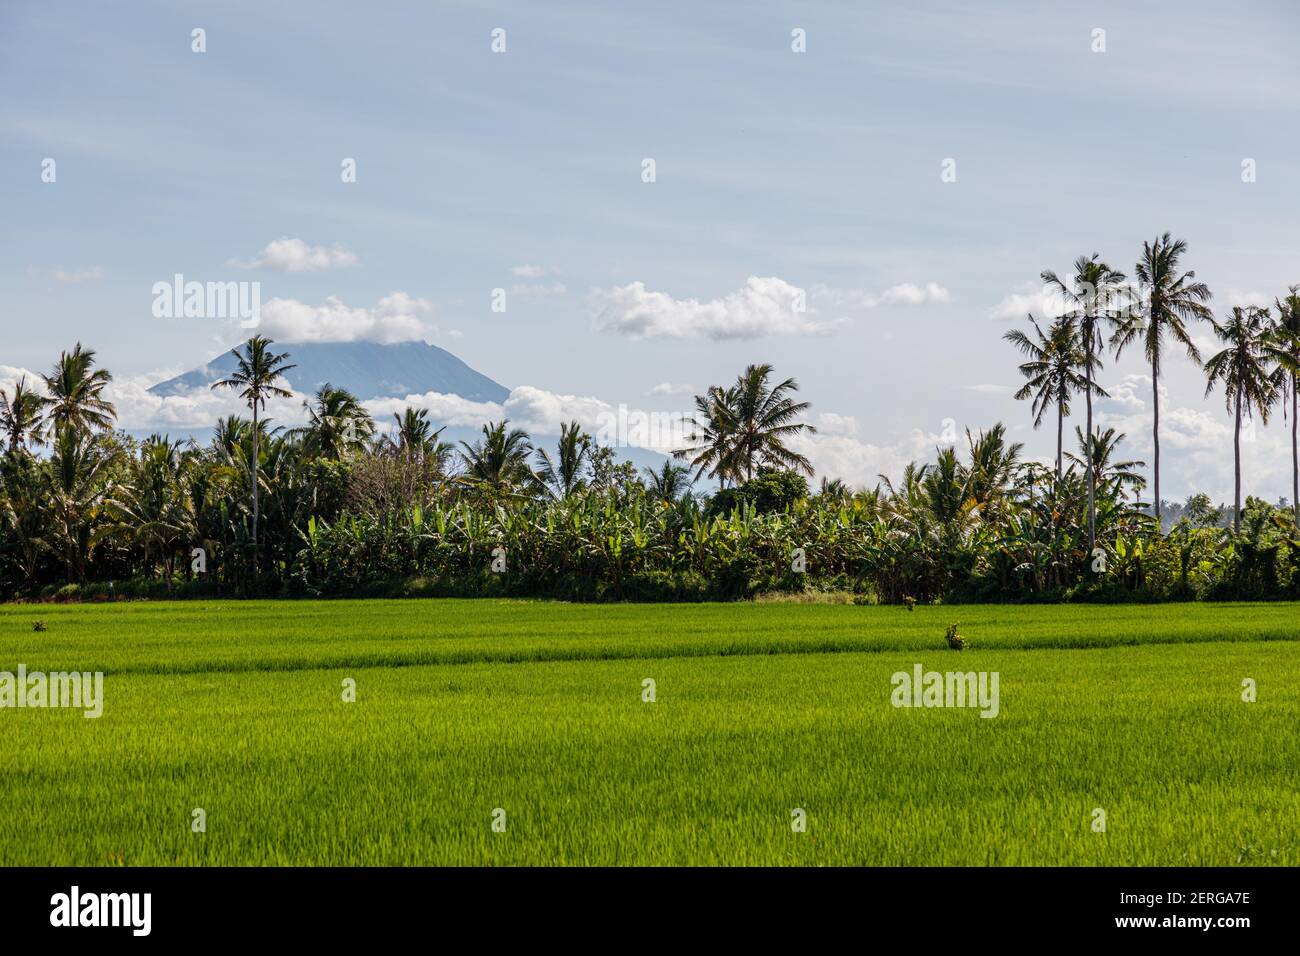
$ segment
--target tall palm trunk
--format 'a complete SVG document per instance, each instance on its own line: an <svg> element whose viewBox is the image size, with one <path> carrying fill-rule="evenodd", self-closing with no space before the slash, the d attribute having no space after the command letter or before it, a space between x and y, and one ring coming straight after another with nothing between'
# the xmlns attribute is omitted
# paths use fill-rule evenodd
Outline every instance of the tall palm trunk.
<svg viewBox="0 0 1300 956"><path fill-rule="evenodd" d="M1152 365L1153 395L1153 495L1154 513L1157 520L1157 533L1161 532L1160 460L1159 429L1158 365L1153 360Z"/></svg>
<svg viewBox="0 0 1300 956"><path fill-rule="evenodd" d="M258 474L260 463L260 451L257 406L257 401L253 402L253 459L250 470L252 483L252 496L253 508L252 531L254 554L254 572L258 571L258 535L259 513L259 489Z"/></svg>
<svg viewBox="0 0 1300 956"><path fill-rule="evenodd" d="M1293 501L1294 519L1296 526L1300 529L1300 452L1300 447L1297 442L1297 398L1300 394L1300 375L1292 373L1292 446L1293 468Z"/></svg>
<svg viewBox="0 0 1300 956"><path fill-rule="evenodd" d="M1063 424L1064 420L1063 405L1059 400L1057 404L1058 410L1057 455L1056 456L1056 477L1059 484L1062 475L1063 453Z"/></svg>
<svg viewBox="0 0 1300 956"><path fill-rule="evenodd" d="M1242 389L1239 385L1235 399L1234 452L1234 513L1233 526L1234 534L1239 534L1240 530L1241 500L1241 464L1240 439L1242 408Z"/></svg>
<svg viewBox="0 0 1300 956"><path fill-rule="evenodd" d="M1086 433L1085 456L1087 464L1088 478L1087 511L1088 552L1090 557L1095 548L1095 474L1093 453L1092 396L1092 348L1091 335L1085 343L1086 381L1085 399L1086 405Z"/></svg>

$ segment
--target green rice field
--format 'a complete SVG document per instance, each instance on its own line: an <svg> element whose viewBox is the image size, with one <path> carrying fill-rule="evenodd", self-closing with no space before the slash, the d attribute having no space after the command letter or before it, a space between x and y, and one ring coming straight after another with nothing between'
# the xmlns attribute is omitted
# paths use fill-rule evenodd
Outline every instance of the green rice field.
<svg viewBox="0 0 1300 956"><path fill-rule="evenodd" d="M0 605L0 672L103 671L103 716L89 720L77 709L0 708L0 865L1300 865L1300 605L1248 605L871 607L784 603L601 606L509 601L405 600ZM891 676L922 669L998 673L998 716L984 719L974 707L893 707ZM947 648L943 629L956 620L970 645L961 653ZM191 827L201 807L207 829ZM1247 678L1257 699L1242 700Z"/></svg>

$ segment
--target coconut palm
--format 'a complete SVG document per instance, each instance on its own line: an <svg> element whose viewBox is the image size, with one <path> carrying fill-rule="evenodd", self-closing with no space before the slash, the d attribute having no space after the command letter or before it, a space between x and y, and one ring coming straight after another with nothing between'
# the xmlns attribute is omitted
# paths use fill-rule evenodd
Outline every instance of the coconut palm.
<svg viewBox="0 0 1300 956"><path fill-rule="evenodd" d="M732 473L744 475L745 481L753 478L756 467L784 468L812 475L814 470L806 457L791 450L785 444L786 439L803 434L816 433L813 426L797 421L811 406L806 402L797 402L789 396L799 388L794 378L788 378L774 385L768 383L773 370L771 364L749 365L738 379L732 391L735 429L728 457Z"/></svg>
<svg viewBox="0 0 1300 956"><path fill-rule="evenodd" d="M29 590L35 586L43 554L54 549L48 539L51 528L49 503L45 473L30 456L24 456L0 470L0 526L11 543L9 553L22 576L24 587Z"/></svg>
<svg viewBox="0 0 1300 956"><path fill-rule="evenodd" d="M1278 317L1276 321L1275 330L1290 359L1289 369L1280 365L1274 376L1282 383L1289 379L1289 385L1282 398L1283 411L1285 416L1287 396L1290 401L1293 480L1292 504L1295 524L1300 528L1300 444L1298 444L1297 425L1300 421L1298 402L1300 395L1300 285L1291 285L1284 299L1275 300Z"/></svg>
<svg viewBox="0 0 1300 956"><path fill-rule="evenodd" d="M463 480L470 485L496 491L511 493L536 485L537 478L527 462L534 449L527 434L521 428L507 431L508 419L498 423L487 423L482 427L483 438L472 445L462 441L461 455L464 467Z"/></svg>
<svg viewBox="0 0 1300 956"><path fill-rule="evenodd" d="M1066 314L1074 319L1078 327L1086 384L1084 391L1085 401L1086 435L1093 436L1093 395L1106 396L1105 392L1094 383L1094 372L1101 369L1100 354L1105 348L1105 332L1122 327L1125 315L1124 308L1131 298L1125 275L1099 259L1099 255L1095 253L1090 257L1079 256L1073 265L1074 275L1068 284L1051 270L1041 272L1041 279L1049 287L1056 289L1068 306ZM1095 546L1095 501L1096 489L1094 473L1090 470L1087 507L1088 549L1090 554Z"/></svg>
<svg viewBox="0 0 1300 956"><path fill-rule="evenodd" d="M113 486L105 477L112 464L112 458L101 445L100 438L70 424L55 429L47 475L46 502L52 525L52 547L64 562L68 583L85 580L88 558L94 540L93 527L96 517Z"/></svg>
<svg viewBox="0 0 1300 956"><path fill-rule="evenodd" d="M1112 427L1094 432L1090 444L1081 428L1076 427L1075 431L1079 449L1079 455L1067 451L1066 456L1073 464L1086 469L1090 451L1092 464L1090 482L1093 488L1101 488L1108 493L1119 493L1127 488L1137 492L1147 483L1137 469L1145 467L1145 462L1137 460L1113 461L1118 445L1127 437Z"/></svg>
<svg viewBox="0 0 1300 956"><path fill-rule="evenodd" d="M840 478L831 478L824 475L820 481L818 495L829 500L844 501L853 497L852 489Z"/></svg>
<svg viewBox="0 0 1300 956"><path fill-rule="evenodd" d="M1159 423L1159 377L1162 365L1164 340L1166 335L1185 347L1190 358L1200 366L1201 357L1186 324L1193 319L1212 319L1212 314L1206 303L1213 296L1206 283L1195 281L1195 271L1180 272L1180 261L1187 248L1185 240L1173 240L1168 231L1152 242L1144 242L1142 256L1135 266L1135 274L1141 285L1136 312L1125 319L1122 327L1112 339L1117 359L1128 344L1140 338L1152 373L1153 429L1153 460L1152 464L1154 513L1159 526L1161 512Z"/></svg>
<svg viewBox="0 0 1300 956"><path fill-rule="evenodd" d="M68 426L81 431L110 428L116 415L115 407L103 397L103 392L112 380L111 374L102 369L95 369L95 350L86 349L78 342L71 353L64 351L50 374L42 377L48 395L43 401L46 408L48 420L55 430Z"/></svg>
<svg viewBox="0 0 1300 956"><path fill-rule="evenodd" d="M593 447L591 436L583 432L577 420L563 424L555 459L544 449L537 449L537 475L542 485L558 500L567 499L585 486L584 471L589 463Z"/></svg>
<svg viewBox="0 0 1300 956"><path fill-rule="evenodd" d="M454 452L453 446L442 441L440 436L446 427L434 429L428 419L428 409L406 406L401 414L393 413L395 425L392 434L384 437L381 442L382 446L411 461L431 465L435 473L444 473Z"/></svg>
<svg viewBox="0 0 1300 956"><path fill-rule="evenodd" d="M652 497L658 500L671 503L676 501L689 491L692 482L689 469L672 463L672 459L666 459L658 471L648 466L643 469L646 480L647 487Z"/></svg>
<svg viewBox="0 0 1300 956"><path fill-rule="evenodd" d="M211 446L225 464L230 464L235 460L239 449L252 430L249 421L234 415L230 415L217 421L212 439Z"/></svg>
<svg viewBox="0 0 1300 956"><path fill-rule="evenodd" d="M249 338L242 352L237 349L231 351L237 361L237 368L230 376L212 384L211 388L228 388L239 389L240 397L245 400L252 412L252 459L249 463L250 481L252 492L252 540L255 556L258 545L259 501L259 474L262 430L259 426L259 413L270 397L289 398L293 392L276 384L280 377L297 366L286 363L289 353L276 354L271 349L272 339L258 335Z"/></svg>
<svg viewBox="0 0 1300 956"><path fill-rule="evenodd" d="M1015 482L1015 476L1020 464L1021 443L1007 443L1005 426L998 422L986 432L982 431L973 437L968 428L966 432L970 461L966 471L967 493L977 507L982 520L990 522L1001 516Z"/></svg>
<svg viewBox="0 0 1300 956"><path fill-rule="evenodd" d="M290 431L288 435L301 438L307 456L338 461L351 454L364 450L375 429L374 421L354 394L344 389L325 383L316 393L312 400L302 402L308 414L308 424Z"/></svg>
<svg viewBox="0 0 1300 956"><path fill-rule="evenodd" d="M1248 418L1257 415L1266 425L1272 404L1277 400L1279 392L1272 364L1288 361L1287 352L1269 326L1269 309L1255 306L1233 307L1227 321L1222 323L1210 318L1213 329L1225 347L1209 359L1204 366L1207 382L1205 395L1209 395L1217 383L1223 383L1226 407L1234 416L1234 533L1240 533L1241 481L1240 435L1243 412Z"/></svg>
<svg viewBox="0 0 1300 956"><path fill-rule="evenodd" d="M186 458L182 451L183 440L172 441L154 433L141 445L138 458L131 462L130 478L105 505L113 520L104 527L105 534L128 539L140 547L147 565L156 558L162 562L164 579L171 586L177 553L197 532L194 504L187 486Z"/></svg>
<svg viewBox="0 0 1300 956"><path fill-rule="evenodd" d="M939 451L935 463L926 470L922 483L929 506L935 518L941 523L953 522L964 514L970 503L970 474L960 463L953 447L945 447Z"/></svg>
<svg viewBox="0 0 1300 956"><path fill-rule="evenodd" d="M1031 399L1035 428L1039 428L1049 408L1056 408L1057 428L1056 476L1060 478L1062 471L1063 437L1064 419L1070 412L1070 398L1074 392L1091 389L1090 379L1079 371L1086 364L1074 320L1068 316L1059 317L1045 332L1031 314L1029 320L1033 327L1033 338L1020 329L1005 332L1003 338L1017 347L1028 359L1018 367L1026 382L1013 396L1018 400Z"/></svg>
<svg viewBox="0 0 1300 956"><path fill-rule="evenodd" d="M45 402L42 396L31 390L24 375L14 384L12 397L0 387L0 428L6 436L9 450L13 453L25 448L28 442L38 444L43 443L45 436L45 424L43 413Z"/></svg>
<svg viewBox="0 0 1300 956"><path fill-rule="evenodd" d="M729 469L729 456L731 443L736 427L733 392L718 386L711 386L704 395L695 395L696 413L685 439L692 443L688 447L672 451L674 457L683 460L689 459L690 466L696 470L695 480L705 475L718 479L721 487L725 488L729 479L733 477Z"/></svg>

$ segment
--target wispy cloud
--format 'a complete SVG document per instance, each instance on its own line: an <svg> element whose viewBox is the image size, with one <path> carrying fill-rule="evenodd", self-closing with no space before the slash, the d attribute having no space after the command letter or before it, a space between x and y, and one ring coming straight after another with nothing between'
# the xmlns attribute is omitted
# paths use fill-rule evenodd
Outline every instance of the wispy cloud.
<svg viewBox="0 0 1300 956"><path fill-rule="evenodd" d="M522 278L537 279L546 275L549 270L543 266L527 264L513 266L511 271L514 276Z"/></svg>
<svg viewBox="0 0 1300 956"><path fill-rule="evenodd" d="M682 383L662 382L649 389L646 394L650 396L663 396L692 395L696 393L697 389L693 385Z"/></svg>
<svg viewBox="0 0 1300 956"><path fill-rule="evenodd" d="M247 269L258 269L263 268L290 273L321 271L355 266L359 260L355 254L339 245L331 247L310 245L300 238L283 237L268 243L258 255L249 260L229 259L227 265L234 268Z"/></svg>
<svg viewBox="0 0 1300 956"><path fill-rule="evenodd" d="M58 268L53 271L52 275L55 280L62 283L77 283L100 280L106 277L107 273L103 266L96 265L90 267L71 271Z"/></svg>
<svg viewBox="0 0 1300 956"><path fill-rule="evenodd" d="M808 312L806 292L781 278L750 276L744 287L723 297L704 300L692 298L680 299L666 293L648 290L643 282L635 281L624 286L592 292L596 309L595 324L599 330L639 338L662 337L676 338L703 337L715 340L752 339L770 335L804 335L826 333L834 323L820 321Z"/></svg>
<svg viewBox="0 0 1300 956"><path fill-rule="evenodd" d="M839 289L823 285L813 287L813 300L819 305L825 304L839 309L873 309L885 306L917 306L931 304L946 304L953 301L949 290L937 282L930 281L922 284L907 282L897 284L880 291L870 291L858 289Z"/></svg>
<svg viewBox="0 0 1300 956"><path fill-rule="evenodd" d="M512 295L524 297L540 297L566 294L567 289L563 283L557 282L551 284L535 283L514 284L510 291Z"/></svg>

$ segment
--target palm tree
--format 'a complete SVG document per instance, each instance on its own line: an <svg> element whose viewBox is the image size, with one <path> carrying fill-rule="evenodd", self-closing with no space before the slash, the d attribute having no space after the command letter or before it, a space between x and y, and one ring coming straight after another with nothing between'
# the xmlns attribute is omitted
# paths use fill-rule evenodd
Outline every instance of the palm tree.
<svg viewBox="0 0 1300 956"><path fill-rule="evenodd" d="M1292 500L1295 525L1300 528L1300 447L1297 440L1298 407L1297 400L1300 395L1300 285L1291 285L1285 299L1275 300L1278 316L1275 326L1276 333L1282 341L1290 360L1289 367L1284 369L1280 364L1275 374L1280 383L1289 377L1290 386L1288 390L1291 404L1291 425L1293 480L1293 493ZM1282 406L1286 415L1286 399L1284 395Z"/></svg>
<svg viewBox="0 0 1300 956"><path fill-rule="evenodd" d="M411 462L430 465L435 473L444 473L454 452L454 447L439 438L446 427L434 429L428 419L428 409L406 406L401 414L393 413L395 425L393 432L382 440L382 445Z"/></svg>
<svg viewBox="0 0 1300 956"><path fill-rule="evenodd" d="M104 476L112 463L111 457L104 452L99 438L69 424L56 428L47 475L46 502L51 518L58 551L65 565L68 582L84 581L89 553L94 540L93 525L100 508L113 486Z"/></svg>
<svg viewBox="0 0 1300 956"><path fill-rule="evenodd" d="M0 469L0 524L9 539L15 564L22 573L24 586L29 590L35 585L43 553L54 549L48 538L51 527L52 511L46 483L47 475L30 456L24 456L11 466Z"/></svg>
<svg viewBox="0 0 1300 956"><path fill-rule="evenodd" d="M696 468L696 480L705 475L718 479L721 487L725 488L731 475L728 464L728 456L735 429L734 397L731 391L712 385L704 395L695 395L696 413L690 432L684 437L692 444L685 448L672 451L673 457L683 460L688 459L691 467Z"/></svg>
<svg viewBox="0 0 1300 956"><path fill-rule="evenodd" d="M308 456L338 461L350 454L365 449L367 441L373 436L375 429L374 421L354 394L344 389L325 383L317 392L312 400L302 402L308 414L308 425L290 430L289 435L301 437Z"/></svg>
<svg viewBox="0 0 1300 956"><path fill-rule="evenodd" d="M687 493L692 483L689 469L672 463L672 459L666 459L658 471L648 466L643 469L646 478L648 490L655 499L669 503L673 503Z"/></svg>
<svg viewBox="0 0 1300 956"><path fill-rule="evenodd" d="M979 510L982 519L990 523L997 517L1014 484L1015 474L1020 465L1021 443L1007 443L1005 426L998 422L986 432L980 432L977 437L972 437L970 431L966 431L970 460L966 471L967 493Z"/></svg>
<svg viewBox="0 0 1300 956"><path fill-rule="evenodd" d="M1078 332L1073 319L1067 316L1060 317L1044 332L1034 317L1029 315L1034 334L1032 339L1022 330L1011 330L1002 337L1017 347L1029 359L1018 367L1026 382L1013 396L1018 400L1032 399L1035 429L1040 426L1048 409L1054 406L1057 412L1056 475L1059 480L1062 470L1064 417L1069 414L1070 397L1075 391L1091 389L1090 379L1079 373L1079 368L1084 365L1084 354L1079 345Z"/></svg>
<svg viewBox="0 0 1300 956"><path fill-rule="evenodd" d="M42 444L45 437L45 424L43 420L43 411L45 404L43 397L28 387L26 377L22 376L14 385L12 398L0 387L0 428L6 435L10 452L16 452L24 448L27 442Z"/></svg>
<svg viewBox="0 0 1300 956"><path fill-rule="evenodd" d="M1270 362L1288 362L1289 358L1284 347L1269 327L1269 309L1253 306L1232 308L1230 319L1223 323L1210 319L1216 334L1226 347L1209 359L1204 366L1207 380L1206 395L1211 393L1216 383L1223 382L1226 407L1234 414L1234 533L1240 533L1241 483L1240 433L1243 412L1252 418L1257 413L1263 423L1267 424L1271 406L1278 399L1278 388Z"/></svg>
<svg viewBox="0 0 1300 956"><path fill-rule="evenodd" d="M1080 428L1076 427L1075 431L1079 449L1079 455L1067 451L1066 456L1073 464L1085 469L1091 452L1090 484L1095 488L1102 488L1108 495L1112 490L1118 494L1127 487L1137 492L1147 483L1136 469L1145 467L1145 462L1137 460L1113 461L1119 444L1127 437L1112 427L1095 432L1090 443Z"/></svg>
<svg viewBox="0 0 1300 956"><path fill-rule="evenodd" d="M289 398L293 392L274 383L295 365L285 364L289 353L276 354L269 349L273 342L265 336L258 335L249 338L242 353L237 349L231 351L238 363L235 373L212 384L211 389L223 387L240 389L240 397L246 401L252 412L252 460L249 464L253 511L252 522L252 542L256 561L258 542L260 445L259 411L270 397Z"/></svg>
<svg viewBox="0 0 1300 956"><path fill-rule="evenodd" d="M567 499L584 486L583 472L592 454L592 437L584 433L576 420L563 425L555 459L544 449L537 449L538 477L540 482L556 499Z"/></svg>
<svg viewBox="0 0 1300 956"><path fill-rule="evenodd" d="M732 391L734 396L733 409L736 429L732 442L730 458L733 472L740 473L742 464L745 480L753 479L755 466L792 469L812 476L814 470L807 458L788 449L784 443L787 438L816 431L815 427L795 420L811 408L808 402L796 402L789 395L799 389L796 381L791 377L773 386L767 383L773 370L771 364L749 365L738 379Z"/></svg>
<svg viewBox="0 0 1300 956"><path fill-rule="evenodd" d="M483 426L483 438L472 445L462 441L461 455L465 470L463 480L475 486L511 493L522 487L534 486L537 480L527 461L534 450L527 434L521 428L507 431L508 419L498 423L488 423Z"/></svg>
<svg viewBox="0 0 1300 956"><path fill-rule="evenodd" d="M960 463L953 447L945 447L939 451L934 465L927 468L922 480L926 499L935 518L942 524L953 522L964 514L971 500L969 493L970 485L970 474Z"/></svg>
<svg viewBox="0 0 1300 956"><path fill-rule="evenodd" d="M72 352L62 352L50 375L41 376L49 396L42 401L48 410L48 419L55 429L69 427L82 431L110 428L116 415L115 407L103 397L102 393L112 379L111 374L102 369L95 369L95 350L83 349L79 341Z"/></svg>
<svg viewBox="0 0 1300 956"><path fill-rule="evenodd" d="M1158 528L1161 515L1159 427L1159 382L1165 333L1185 347L1190 358L1199 365L1202 358L1185 324L1192 319L1212 319L1212 313L1205 303L1213 296L1206 283L1194 281L1195 271L1179 272L1180 261L1186 249L1185 240L1174 240L1167 231L1153 242L1144 242L1142 257L1135 266L1135 274L1142 286L1138 303L1139 311L1126 319L1122 328L1113 338L1117 359L1128 344L1140 337L1152 372L1153 422L1153 504Z"/></svg>
<svg viewBox="0 0 1300 956"><path fill-rule="evenodd" d="M252 430L249 421L235 415L231 415L219 420L215 426L211 445L225 463L232 463L237 457L238 450Z"/></svg>
<svg viewBox="0 0 1300 956"><path fill-rule="evenodd" d="M1075 320L1078 326L1085 374L1086 435L1093 436L1093 393L1105 397L1105 392L1095 385L1093 373L1101 368L1099 354L1105 347L1103 331L1121 328L1124 313L1122 308L1131 296L1126 284L1126 276L1099 259L1099 254L1095 253L1090 257L1079 256L1074 263L1074 275L1069 286L1051 269L1039 274L1045 284L1058 290L1070 307L1066 314ZM1087 506L1088 554L1095 549L1095 475L1090 469Z"/></svg>
<svg viewBox="0 0 1300 956"><path fill-rule="evenodd" d="M115 520L104 529L108 534L126 538L141 547L146 564L151 565L154 556L162 561L164 578L170 589L178 550L198 532L194 507L187 484L186 456L181 452L183 441L172 441L155 433L142 443L138 458L131 463L131 480L120 489L120 493L105 503Z"/></svg>
<svg viewBox="0 0 1300 956"><path fill-rule="evenodd" d="M818 495L829 500L844 501L852 498L853 493L850 487L840 478L830 478L823 475L819 486Z"/></svg>
<svg viewBox="0 0 1300 956"><path fill-rule="evenodd" d="M406 406L401 414L393 413L395 426L392 442L395 448L412 457L422 455L427 449L431 439L435 439L442 430L434 431L428 419L428 409Z"/></svg>

